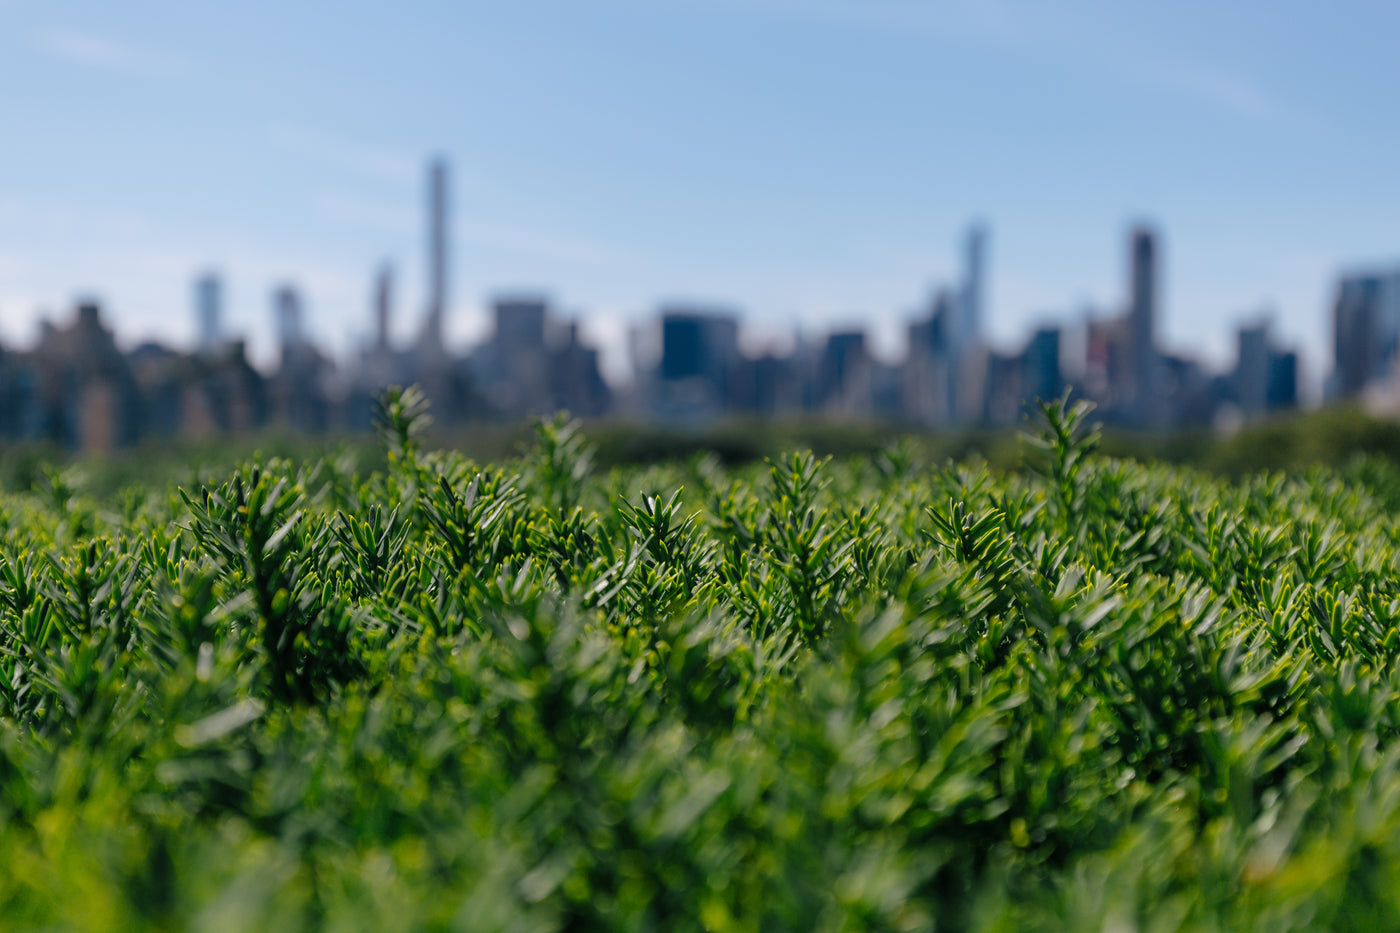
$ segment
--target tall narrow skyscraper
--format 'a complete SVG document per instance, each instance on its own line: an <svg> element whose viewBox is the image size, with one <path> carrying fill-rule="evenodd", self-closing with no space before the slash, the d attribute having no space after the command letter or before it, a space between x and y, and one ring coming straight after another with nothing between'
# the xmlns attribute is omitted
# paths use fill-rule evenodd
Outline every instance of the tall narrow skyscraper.
<svg viewBox="0 0 1400 933"><path fill-rule="evenodd" d="M1155 341L1155 323L1158 313L1158 270L1159 254L1156 232L1146 225L1139 225L1132 230L1130 241L1130 301L1128 311L1128 327L1135 402L1138 418L1151 421L1152 407L1156 404L1156 375L1158 363Z"/></svg>
<svg viewBox="0 0 1400 933"><path fill-rule="evenodd" d="M222 283L217 273L210 271L199 276L194 283L194 300L195 306L198 350L203 353L209 353L217 349L220 339L222 304Z"/></svg>
<svg viewBox="0 0 1400 933"><path fill-rule="evenodd" d="M954 338L958 355L979 341L981 336L984 296L984 273L987 231L986 226L979 221L968 228L964 245L964 273L960 291Z"/></svg>
<svg viewBox="0 0 1400 933"><path fill-rule="evenodd" d="M448 167L445 158L439 157L430 162L428 184L428 303L423 343L430 349L439 349L443 346L443 322L449 299L448 239L447 222L449 191Z"/></svg>
<svg viewBox="0 0 1400 933"><path fill-rule="evenodd" d="M985 272L987 229L982 222L974 222L967 230L964 242L964 267L948 338L950 364L947 369L949 403L953 419L962 422L976 421L982 417L985 382L984 350L982 346L982 325L985 297Z"/></svg>
<svg viewBox="0 0 1400 933"><path fill-rule="evenodd" d="M393 294L393 266L386 261L376 273L373 297L373 304L375 320L375 348L380 351L387 351L389 347Z"/></svg>
<svg viewBox="0 0 1400 933"><path fill-rule="evenodd" d="M272 298L274 322L278 336L281 354L282 365L286 366L300 351L304 343L303 310L300 293L293 284L281 284L274 290Z"/></svg>

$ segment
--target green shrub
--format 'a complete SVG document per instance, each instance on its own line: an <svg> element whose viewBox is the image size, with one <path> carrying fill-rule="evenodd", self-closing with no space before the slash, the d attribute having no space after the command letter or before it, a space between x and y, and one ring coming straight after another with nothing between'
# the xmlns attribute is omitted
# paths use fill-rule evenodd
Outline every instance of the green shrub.
<svg viewBox="0 0 1400 933"><path fill-rule="evenodd" d="M1018 470L933 463L916 443L834 460L802 451L737 465L715 457L606 468L567 419L541 421L521 458L486 464L426 446L422 398L410 389L382 400L378 469L362 472L343 460L264 458L170 493L148 486L99 500L61 470L0 501L0 928L57 930L864 930L1374 930L1400 927L1400 477L1386 459L1224 481L1197 470L1109 458L1083 406L1044 405Z"/></svg>

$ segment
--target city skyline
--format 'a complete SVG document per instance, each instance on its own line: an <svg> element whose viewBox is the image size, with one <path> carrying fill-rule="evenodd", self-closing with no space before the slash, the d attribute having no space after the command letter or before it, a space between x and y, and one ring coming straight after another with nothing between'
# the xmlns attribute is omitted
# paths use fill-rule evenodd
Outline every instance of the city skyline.
<svg viewBox="0 0 1400 933"><path fill-rule="evenodd" d="M265 364L275 355L265 296L279 282L297 280L306 301L307 329L344 355L373 333L364 322L365 269L393 259L400 307L422 309L420 155L440 151L456 166L452 296L447 339L457 347L488 331L491 294L540 287L588 312L594 337L616 355L629 325L672 296L742 308L751 328L780 333L799 318L815 330L869 322L875 346L892 355L906 317L957 270L962 225L982 216L994 232L983 313L990 338L1008 344L1037 325L1120 300L1121 234L1142 219L1164 230L1160 337L1166 347L1229 363L1233 325L1274 306L1278 333L1304 350L1310 386L1326 374L1330 293L1339 272L1391 262L1400 233L1383 209L1400 195L1388 161L1400 131L1381 119L1397 67L1384 45L1400 14L1376 3L1321 10L1292 5L1187 3L1156 11L1080 1L1045 11L1027 3L776 0L484 4L408 4L391 12L366 4L194 8L158 0L128 6L0 0L0 100L8 138L0 166L0 340L31 342L39 312L58 313L84 292L99 294L126 338L197 339L187 313L190 275L212 266L223 271L225 316Z"/></svg>
<svg viewBox="0 0 1400 933"><path fill-rule="evenodd" d="M303 294L294 282L280 282L272 292L272 318L278 346L276 366L254 367L243 336L224 330L224 283L216 272L203 271L193 280L191 310L197 339L187 350L153 340L124 348L97 301L80 302L69 321L45 320L33 347L0 347L0 440L41 441L83 451L111 450L147 439L242 434L272 426L304 433L366 430L379 392L392 385L418 384L446 424L509 420L567 409L586 417L622 417L689 426L738 415L869 420L927 428L994 427L1015 423L1031 403L1068 393L1097 403L1107 423L1138 431L1225 429L1299 407L1299 355L1275 339L1267 315L1236 329L1236 360L1228 369L1213 368L1159 343L1162 251L1160 232L1149 224L1134 225L1127 238L1125 296L1114 312L1086 314L1080 322L1037 327L1017 348L995 347L984 333L990 229L980 220L967 225L959 273L907 320L903 353L892 361L874 353L866 326L796 334L789 349L744 347L739 314L723 306L675 302L657 306L648 324L630 330L632 377L623 391L608 386L600 370L598 349L582 333L581 320L538 293L497 294L489 336L461 354L443 340L452 274L451 166L436 156L427 164L423 254L427 300L414 341L394 341L394 268L388 263L374 268L369 310L375 338L341 360L327 354L307 327ZM1360 401L1372 410L1395 411L1400 392L1395 362L1400 336L1400 270L1342 278L1334 308L1334 369L1328 378L1329 399Z"/></svg>
<svg viewBox="0 0 1400 933"><path fill-rule="evenodd" d="M1199 422L1205 411L1231 401L1239 390L1207 382L1248 372L1260 401L1241 410L1255 418L1281 405L1267 387L1271 355L1283 353L1273 333L1274 317L1267 309L1238 324L1233 369L1161 344L1161 231L1139 220L1128 231L1126 288L1119 300L1046 321L1000 345L988 338L985 315L990 227L981 217L967 224L960 245L961 268L900 320L907 337L894 351L877 352L868 322L815 330L793 322L788 340L754 339L741 309L714 302L663 299L628 328L626 371L611 387L633 395L619 410L611 399L587 404L589 412L659 413L667 409L638 401L674 380L672 325L684 318L686 354L734 356L717 374L695 359L687 376L715 382L718 394L697 409L688 402L677 410L684 420L734 410L722 370L781 359L817 381L787 408L954 424L1007 421L1031 395L1023 382L1043 385L1042 398L1070 387L1106 404L1110 419L1151 429ZM450 163L438 154L427 161L422 252L426 304L420 314L395 308L395 263L383 261L372 272L366 309L373 338L358 336L348 351L324 353L325 340L307 328L305 296L294 278L281 280L270 291L276 356L260 364L247 355L248 337L223 325L226 284L218 270L204 269L192 281L193 359L212 359L234 344L240 365L252 363L274 380L293 371L301 386L294 395L321 397L324 413L300 418L309 428L354 416L325 414L356 398L363 402L373 385L406 384L426 377L455 408L452 418L544 410L546 372L533 362L517 373L495 345L547 348L545 317L569 328L568 346L588 348L585 369L601 373L598 349L586 336L588 313L560 309L546 289L497 290L488 303L493 329L456 348L443 338L450 304L452 218ZM1345 396L1389 376L1396 314L1389 298L1348 299L1360 278L1380 284L1359 286L1385 297L1399 271L1372 269L1339 277L1332 370L1325 375L1328 392L1354 379ZM864 402L818 401L848 356L885 373L884 378L912 367L921 386L906 385L888 399L882 414L868 383ZM106 329L114 348L136 359L151 351L183 352L161 338L131 341L96 323L103 302L87 294L74 301L79 320L71 326L44 316L35 345L12 349L52 357L52 335L73 326L94 336ZM1286 408L1300 403L1297 349L1287 349ZM1173 367L1196 388L1169 401L1162 383ZM920 354L933 348L945 386L931 390ZM1020 369L1042 367L1052 346L1053 375L1042 372L1039 383ZM826 341L825 356L820 364L800 362ZM1366 363L1354 345L1358 339L1368 346ZM395 340L394 320L411 335ZM567 393L549 404L568 407ZM513 312L532 322L521 330ZM588 377L581 374L573 383L588 386Z"/></svg>
<svg viewBox="0 0 1400 933"><path fill-rule="evenodd" d="M244 337L223 327L224 286L219 274L206 271L194 279L191 310L198 341L185 351L154 340L123 348L96 301L80 302L69 321L45 321L32 348L0 348L0 439L54 442L75 450L110 450L149 438L241 434L271 426L307 433L368 428L376 395L388 386L418 384L447 423L515 419L567 409L586 417L620 417L692 425L737 415L871 420L931 428L1009 425L1032 403L1068 392L1097 402L1107 423L1140 431L1223 428L1298 408L1299 356L1274 338L1267 316L1236 330L1236 363L1222 371L1159 344L1162 238L1151 224L1134 225L1127 240L1125 296L1116 312L1088 314L1079 323L1037 327L1018 348L995 347L986 337L984 316L990 231L984 222L969 223L963 238L960 273L907 321L903 353L891 361L874 353L866 326L796 334L789 349L744 347L738 313L702 302L658 305L648 324L630 329L632 377L620 393L602 378L597 348L582 335L581 320L538 293L499 294L492 302L491 334L461 354L443 341L452 270L451 169L439 156L427 165L423 254L427 298L415 340L394 341L394 269L383 263L373 271L370 308L374 339L349 356L328 355L307 328L303 294L293 281L276 285L270 302L279 351L275 366L253 367ZM1400 327L1400 273L1342 280L1335 309L1335 370L1328 379L1331 395L1393 410L1397 388L1393 361Z"/></svg>

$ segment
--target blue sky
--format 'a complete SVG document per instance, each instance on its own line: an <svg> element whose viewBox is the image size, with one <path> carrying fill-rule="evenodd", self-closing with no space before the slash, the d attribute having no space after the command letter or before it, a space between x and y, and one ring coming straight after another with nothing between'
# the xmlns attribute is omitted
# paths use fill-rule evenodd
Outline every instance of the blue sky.
<svg viewBox="0 0 1400 933"><path fill-rule="evenodd" d="M991 225L987 321L993 340L1010 348L1037 322L1077 320L1086 305L1114 311L1125 296L1125 230L1139 219L1157 224L1164 238L1163 344L1229 363L1234 325L1271 308L1280 337L1303 350L1311 384L1328 364L1328 303L1338 270L1400 261L1400 173L1396 172L1399 6L1346 3L912 2L908 0L635 0L353 3L0 1L0 339L27 343L40 314L65 315L77 294L100 295L127 343L155 334L175 343L192 340L191 278L207 266L222 270L229 290L228 326L270 355L270 289L287 279L303 287L315 337L342 351L368 331L370 275L385 258L398 265L398 332L407 337L423 311L423 169L430 154L445 153L453 165L453 338L464 344L483 333L485 303L499 290L545 290L610 347L666 298L712 301L739 309L759 341L806 327L868 323L887 352L933 288L956 277L961 231L975 217Z"/></svg>

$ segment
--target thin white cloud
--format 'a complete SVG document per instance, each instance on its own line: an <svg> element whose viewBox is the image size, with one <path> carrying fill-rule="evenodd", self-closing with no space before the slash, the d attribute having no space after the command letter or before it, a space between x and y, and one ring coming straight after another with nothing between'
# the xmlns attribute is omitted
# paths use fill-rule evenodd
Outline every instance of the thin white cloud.
<svg viewBox="0 0 1400 933"><path fill-rule="evenodd" d="M958 43L971 43L1015 54L1043 53L1088 63L1122 82L1170 94L1252 119L1302 119L1303 115L1284 105L1259 84L1231 70L1204 63L1187 63L1153 50L1144 54L1118 52L1118 46L1101 38L1090 41L1058 7L1014 3L1009 0L953 0L936 4L915 0L670 0L671 7L693 11L787 19L795 22L927 37Z"/></svg>
<svg viewBox="0 0 1400 933"><path fill-rule="evenodd" d="M465 243L535 256L546 259L583 263L632 262L636 257L625 248L589 237L486 220L467 219L456 222L457 237Z"/></svg>
<svg viewBox="0 0 1400 933"><path fill-rule="evenodd" d="M292 154L322 162L350 172L400 184L417 181L424 172L425 159L396 149L350 140L310 127L285 124L280 124L270 128L270 139L275 145Z"/></svg>
<svg viewBox="0 0 1400 933"><path fill-rule="evenodd" d="M1211 66L1152 59L1116 59L1105 62L1105 66L1119 73L1125 78L1142 87L1153 89L1244 117L1260 120L1301 118L1258 84L1239 74Z"/></svg>
<svg viewBox="0 0 1400 933"><path fill-rule="evenodd" d="M35 44L39 51L56 60L86 68L133 77L166 77L187 71L187 64L179 59L159 51L108 37L80 31L59 30L42 34L36 38Z"/></svg>
<svg viewBox="0 0 1400 933"><path fill-rule="evenodd" d="M935 4L914 0L668 0L662 6L683 11L782 19L839 26L962 37L1007 38L1021 34L1026 11L1014 10L1002 0L956 0ZM655 9L653 3L637 3L640 8Z"/></svg>
<svg viewBox="0 0 1400 933"><path fill-rule="evenodd" d="M421 213L408 206L339 192L327 192L317 196L314 201L314 207L319 216L335 223L399 236L410 235L418 231L424 223Z"/></svg>
<svg viewBox="0 0 1400 933"><path fill-rule="evenodd" d="M471 246L524 255L540 259L584 264L627 263L636 261L636 255L627 248L589 236L473 217L456 216L451 222L449 235L454 240ZM328 192L317 196L313 204L321 217L334 222L378 231L395 236L415 236L424 229L425 218L418 207L357 196L340 192Z"/></svg>

